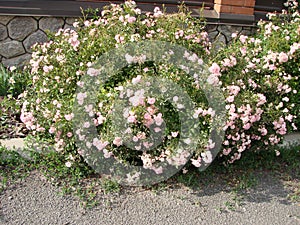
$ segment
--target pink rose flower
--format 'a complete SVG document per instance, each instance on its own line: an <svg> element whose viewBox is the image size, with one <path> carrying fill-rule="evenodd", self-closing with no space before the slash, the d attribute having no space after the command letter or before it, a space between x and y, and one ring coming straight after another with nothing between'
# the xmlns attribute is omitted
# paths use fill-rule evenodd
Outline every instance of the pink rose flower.
<svg viewBox="0 0 300 225"><path fill-rule="evenodd" d="M278 57L279 63L283 63L288 61L288 55L286 53L282 52L278 55Z"/></svg>
<svg viewBox="0 0 300 225"><path fill-rule="evenodd" d="M120 137L115 137L114 142L113 140L113 144L114 144L119 147L120 146L123 144L122 138Z"/></svg>
<svg viewBox="0 0 300 225"><path fill-rule="evenodd" d="M130 115L127 119L127 120L129 123L133 123L136 122L136 117L134 115Z"/></svg>
<svg viewBox="0 0 300 225"><path fill-rule="evenodd" d="M210 66L209 70L212 74L219 75L220 75L220 68L218 64L217 63L213 63L211 67Z"/></svg>
<svg viewBox="0 0 300 225"><path fill-rule="evenodd" d="M155 98L148 98L147 100L148 104L152 104L151 105L155 103L156 99L155 101Z"/></svg>
<svg viewBox="0 0 300 225"><path fill-rule="evenodd" d="M128 23L134 23L136 20L136 18L132 16L127 19Z"/></svg>

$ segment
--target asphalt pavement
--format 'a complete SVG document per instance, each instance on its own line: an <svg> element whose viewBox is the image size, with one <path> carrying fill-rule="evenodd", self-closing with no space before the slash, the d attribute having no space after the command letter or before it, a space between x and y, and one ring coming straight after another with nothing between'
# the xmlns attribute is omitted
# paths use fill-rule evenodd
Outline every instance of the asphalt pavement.
<svg viewBox="0 0 300 225"><path fill-rule="evenodd" d="M177 188L169 188L156 192L149 190L140 190L132 189L124 190L117 194L100 194L99 205L90 209L85 209L80 206L80 200L73 196L66 195L62 196L58 194L59 188L50 184L39 172L34 171L29 177L7 188L0 196L0 224L7 224L44 225L48 224L55 225L115 225L181 225L185 224L190 225L200 224L215 225L236 225L296 225L300 224L300 202L292 202L287 197L291 190L286 187L283 182L267 173L259 176L257 185L237 198L235 194L228 185L216 184L203 186L196 189L191 189L184 186Z"/></svg>

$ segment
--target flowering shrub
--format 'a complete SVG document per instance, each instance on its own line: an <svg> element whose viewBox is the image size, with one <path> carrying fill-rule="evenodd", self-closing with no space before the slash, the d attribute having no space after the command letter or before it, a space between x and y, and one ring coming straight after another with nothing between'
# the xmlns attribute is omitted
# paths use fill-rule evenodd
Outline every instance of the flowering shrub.
<svg viewBox="0 0 300 225"><path fill-rule="evenodd" d="M24 101L21 118L36 139L42 139L55 146L55 150L65 156L67 167L71 167L77 162L81 161L84 154L83 150L77 146L75 135L89 148L93 147L104 153L104 158L113 158L135 165L141 165L157 174L164 172L156 163L165 161L174 166L182 166L186 164L189 154L183 150L178 156L175 147L182 141L186 149L193 140L183 137L179 126L185 121L180 121L180 112L176 109L184 109L184 99L178 95L170 95L165 99L151 93L151 87L147 84L150 78L166 78L178 84L194 102L195 109L191 114L197 121L196 125L200 131L197 138L197 150L190 162L197 167L211 162L213 158L211 151L216 145L209 137L211 125L216 116L214 109L210 108L205 95L201 89L201 80L196 73L192 77L188 75L187 68L167 64L148 61L145 55L125 55L128 65L106 82L97 92L96 105L86 104L89 95L84 91L76 93L76 89L82 88L86 85L81 79L85 77L96 77L100 72L94 65L103 54L113 49L119 49L127 43L136 43L146 40L154 40L172 43L182 46L189 51L180 56L190 62L201 65L206 62L210 63L209 72L206 81L209 85L223 88L226 104L228 119L225 127L221 127L226 133L221 156L229 156L228 161L232 163L241 157L242 152L253 147L264 149L278 143L289 128L297 129L293 122L299 112L297 101L297 93L299 62L299 15L296 11L288 22L281 21L278 16L272 16L272 22L261 22L258 35L252 38L245 36L236 37L235 42L211 60L210 53L210 43L202 21L192 17L183 10L175 14L166 14L156 7L153 13L142 14L133 1L128 1L121 5L112 5L103 10L100 16L74 23L75 30L59 30L48 43L35 46L29 68L32 75L31 87L24 95ZM88 141L80 129L73 130L74 113L73 108L74 103L84 107L84 111L92 117L92 123L85 121L82 127L87 129L95 125L100 137ZM123 110L116 108L114 104L119 98L128 107ZM175 53L171 51L162 56L169 58ZM117 121L112 119L116 114L120 115ZM161 144L156 147L157 139Z"/></svg>
<svg viewBox="0 0 300 225"><path fill-rule="evenodd" d="M155 40L177 44L198 55L186 52L182 57L194 63L202 64L209 56L210 43L202 21L192 17L183 9L179 13L167 15L158 8L155 8L153 13L142 14L133 1L129 1L121 5L112 5L103 10L101 15L89 20L78 21L74 23L75 30L67 29L58 31L52 38L50 42L35 46L29 68L32 75L32 81L31 88L24 94L25 100L23 106L21 119L32 132L36 139L42 139L54 145L56 150L66 156L66 166L70 167L76 160L81 160L82 150L75 146L75 135L84 140L84 136L77 129L74 134L72 123L74 119L73 108L74 101L80 105L84 105L88 94L82 91L76 95L76 89L85 86L81 79L85 76L95 77L98 71L92 66L100 57L104 53L112 49L117 49L126 44L147 40ZM96 107L85 105L85 111L95 116L92 124L88 122L83 124L83 129L95 125L102 138L95 138L90 142L86 141L87 147L94 147L103 152L106 158L113 157L129 162L134 165L142 164L144 168L149 168L158 174L162 172L162 168L154 166L154 162L166 160L174 165L184 165L187 159L173 155L180 136L180 126L179 115L170 102L155 96L147 96L142 88L134 91L126 88L130 83L134 85L145 82L145 77L164 77L175 82L184 89L195 103L197 110L193 113L195 118L199 118L199 125L203 130L199 137L199 149L198 153L203 155L213 144L207 146L204 140L208 139L209 123L214 112L208 105L204 95L199 88L199 79L191 77L183 69L161 63L145 62L145 56L133 56L126 54L126 60L129 65L105 83L104 87L99 90ZM121 98L129 104L130 108L121 114L121 119L129 123L125 134L114 136L119 130L114 128L111 118L116 98ZM162 144L150 153L155 141L147 137L153 129L156 138L161 139ZM172 101L179 109L183 107L181 97L173 95ZM134 143L131 150L122 144L126 141ZM132 140L128 140L127 134L133 135ZM173 53L169 51L165 57L170 57ZM208 161L213 160L207 152ZM187 139L185 141L187 145L192 141ZM215 82L213 75L210 82Z"/></svg>
<svg viewBox="0 0 300 225"><path fill-rule="evenodd" d="M270 146L278 144L286 133L296 130L299 125L299 96L300 50L300 17L297 9L298 3L295 1L289 1L285 4L289 7L289 11L284 10L281 14L272 13L268 15L270 21L261 21L258 23L259 29L254 37L240 36L233 34L234 42L229 46L221 51L215 61L211 62L217 68L216 62L220 67L219 69L221 74L220 78L226 97L227 108L229 111L229 119L226 126L226 138L225 136L223 155L230 155L229 163L240 158L242 152L254 146L254 149L266 149ZM276 154L280 154L277 150Z"/></svg>

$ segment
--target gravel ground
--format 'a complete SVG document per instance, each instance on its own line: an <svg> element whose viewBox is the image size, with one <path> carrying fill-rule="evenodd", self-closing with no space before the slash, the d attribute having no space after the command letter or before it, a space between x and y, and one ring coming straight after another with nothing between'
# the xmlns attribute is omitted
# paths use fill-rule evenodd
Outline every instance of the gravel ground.
<svg viewBox="0 0 300 225"><path fill-rule="evenodd" d="M158 225L163 224L174 225L189 224L187 225L204 224L229 224L288 225L296 225L300 224L300 207L299 203L287 201L287 196L289 192L284 186L282 182L268 174L261 176L258 181L258 185L254 188L245 192L238 205L229 206L229 202L234 202L235 195L228 186L219 184L209 185L196 191L185 187L162 190L157 193L147 190L125 190L121 193L116 195L102 195L102 199L100 205L91 209L84 209L80 207L78 199L70 196L61 196L57 194L59 189L53 186L44 179L36 171L23 181L7 188L0 196L1 205L0 212L0 224L28 224L32 225L39 224L64 225L68 224L109 225L113 224L144 225L153 224Z"/></svg>

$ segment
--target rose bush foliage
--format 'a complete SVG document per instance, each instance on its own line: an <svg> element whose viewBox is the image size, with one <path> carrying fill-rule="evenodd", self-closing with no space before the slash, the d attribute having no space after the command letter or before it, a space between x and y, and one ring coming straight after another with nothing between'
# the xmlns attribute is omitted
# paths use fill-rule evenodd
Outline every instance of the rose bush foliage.
<svg viewBox="0 0 300 225"><path fill-rule="evenodd" d="M296 131L299 125L299 83L300 63L299 59L300 39L300 18L298 8L298 3L295 1L289 1L285 4L290 7L288 11L284 10L281 14L272 13L268 14L269 21L260 21L258 24L258 30L253 37L233 34L234 40L232 44L221 50L212 63L219 63L221 74L220 78L223 84L223 89L226 93L227 108L229 111L229 120L226 128L227 130L224 145L223 155L230 155L230 162L240 158L243 151L249 148L264 150L281 142L283 136L289 132ZM277 150L275 154L280 154Z"/></svg>
<svg viewBox="0 0 300 225"><path fill-rule="evenodd" d="M24 93L25 101L23 105L22 119L35 137L54 145L56 150L72 161L81 160L81 149L76 148L72 120L74 116L73 109L74 100L83 103L86 97L86 93L76 94L76 89L83 86L81 80L82 76L90 76L96 71L92 66L102 54L127 43L138 42L144 40L156 40L178 44L203 57L199 59L195 54L181 56L204 63L209 54L210 44L202 22L192 17L183 11L175 14L167 15L157 8L153 12L143 15L133 2L127 2L121 5L112 5L104 10L101 15L92 19L80 21L74 23L75 30L68 29L58 31L52 38L50 42L35 46L29 68L32 75L32 85L28 92ZM205 126L213 112L211 108L207 108L203 93L199 92L199 84L181 69L174 68L174 66L144 62L143 58L138 58L128 55L126 59L131 65L125 68L106 83L104 88L99 91L97 109L87 105L87 110L96 115L93 124L85 123L84 127L95 126L103 136L102 140L96 139L91 143L87 143L87 147L94 146L99 150L103 151L105 156L112 156L117 157L121 160L129 161L134 164L142 160L144 167L151 168L158 173L162 170L152 166L152 162L163 159L172 154L173 147L178 142L180 122L170 104L152 96L143 96L143 90L138 90L129 97L137 97L137 102L131 102L133 108L124 115L125 119L133 126L129 132L134 132L133 142L137 143L134 150L129 150L122 145L123 139L109 134L112 128L110 117L115 98L123 94L122 91L128 83L138 83L142 81L144 76L161 76L173 80L183 87L202 110L195 112L197 117L202 114L201 122L203 129L203 139L206 139L209 126ZM162 149L148 154L145 150L139 155L141 147L149 148L153 145L145 140L150 126L155 125L154 131L158 133L162 130L160 126L167 122ZM184 159L173 156L168 159L177 165L185 163ZM180 102L179 96L174 96L174 102ZM203 144L203 150L199 150L199 155L207 147ZM131 131L139 127L140 131ZM79 132L74 132L80 136Z"/></svg>
<svg viewBox="0 0 300 225"><path fill-rule="evenodd" d="M298 76L299 72L299 42L300 24L298 11L270 16L271 21L259 23L259 30L255 37L240 36L235 38L234 43L215 54L210 53L210 45L203 21L193 17L184 10L174 14L167 14L156 7L153 13L142 14L132 0L120 5L112 5L103 10L99 16L74 23L75 30L68 29L59 31L51 37L51 41L40 45L35 45L29 67L32 76L30 87L23 95L24 101L21 118L36 140L43 140L55 146L55 150L65 156L68 168L82 159L83 150L76 146L75 135L81 135L79 131L73 131L73 103L84 103L86 97L85 93L76 94L76 89L84 85L80 78L96 73L93 64L104 53L130 43L146 40L155 40L173 43L184 47L195 54L187 54L182 56L195 63L209 65L209 74L205 82L222 88L226 103L227 126L221 128L226 132L220 156L226 157L226 161L231 163L240 158L243 152L250 149L259 149L264 150L279 143L284 135L289 131L295 130L300 121L296 119L299 112ZM215 116L214 109L210 108L197 78L189 76L184 69L162 63L147 62L142 56L137 57L128 55L126 60L131 63L109 81L98 91L96 108L86 104L86 111L94 116L93 124L87 123L83 126L96 126L101 137L85 144L89 146L94 146L108 158L112 157L152 170L158 174L163 172L161 168L155 166L155 162L166 161L172 165L185 165L189 154L177 156L175 150L180 140L180 122L178 112L169 102L155 96L147 96L143 89L132 91L126 87L144 82L146 77L163 77L173 81L183 88L195 104L194 118L197 118L200 130L197 149L190 161L195 167L212 162L211 150L216 143L209 139L210 126ZM111 118L114 111L114 102L119 98L124 98L131 107L124 111L122 120L128 123L127 133L132 135L133 148L127 148L123 143L127 136L116 135ZM147 139L150 128L162 138L162 144L149 152L153 143ZM172 96L172 102L180 105L180 96ZM190 144L188 138L184 144Z"/></svg>

